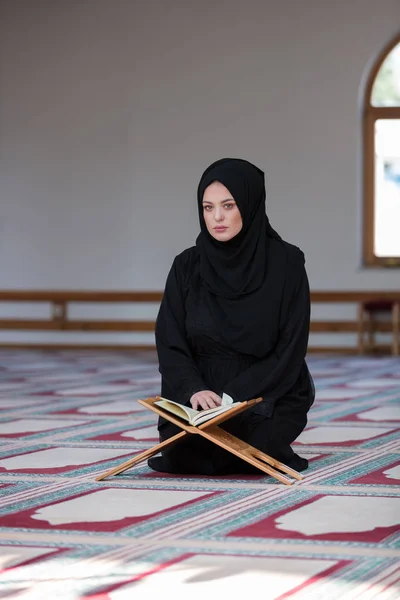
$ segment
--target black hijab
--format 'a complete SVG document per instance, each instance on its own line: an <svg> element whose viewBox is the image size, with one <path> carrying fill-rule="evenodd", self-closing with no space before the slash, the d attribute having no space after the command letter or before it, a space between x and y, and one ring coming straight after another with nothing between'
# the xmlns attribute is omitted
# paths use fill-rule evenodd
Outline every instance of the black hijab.
<svg viewBox="0 0 400 600"><path fill-rule="evenodd" d="M286 319L289 312L289 300L293 293L293 288L304 263L304 256L299 249L284 242L271 226L265 211L265 193L264 173L249 162L239 159L222 159L213 164L204 172L198 187L198 203L201 231L196 241L200 262L200 277L209 294L203 298L204 308L212 314L221 332L221 340L229 347L239 352L260 357L271 352L277 341L281 325ZM241 231L227 243L216 240L209 234L204 220L202 203L204 191L214 181L219 181L230 191L240 211L243 223Z"/></svg>
<svg viewBox="0 0 400 600"><path fill-rule="evenodd" d="M265 211L266 192L265 191L264 174L261 170L247 161L239 159L222 159L209 166L203 174L198 187L198 204L201 232L196 241L200 256L200 270L202 279L211 292L224 298L236 298L255 291L260 288L266 276L268 245L268 237L281 238L272 228ZM226 242L219 241L212 237L207 229L203 214L203 196L207 187L214 181L219 181L229 190L239 209L243 223L242 230L233 238Z"/></svg>

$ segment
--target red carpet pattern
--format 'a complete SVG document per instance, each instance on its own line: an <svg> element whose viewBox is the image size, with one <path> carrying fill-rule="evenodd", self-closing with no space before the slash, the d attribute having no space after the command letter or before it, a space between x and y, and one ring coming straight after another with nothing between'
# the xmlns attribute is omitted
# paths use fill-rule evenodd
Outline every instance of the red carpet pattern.
<svg viewBox="0 0 400 600"><path fill-rule="evenodd" d="M289 488L264 475L235 478L176 477L154 473L144 464L104 482L96 483L94 477L157 442L155 417L137 403L137 399L158 394L160 381L154 353L75 351L46 352L1 350L0 359L0 597L24 600L53 598L106 600L147 599L168 592L177 600L227 594L230 599L242 598L252 590L265 600L302 599L391 600L399 599L400 465L399 431L400 415L400 359L382 358L311 356L308 362L316 384L317 398L309 416L308 426L295 444L297 452L311 461L304 480Z"/></svg>

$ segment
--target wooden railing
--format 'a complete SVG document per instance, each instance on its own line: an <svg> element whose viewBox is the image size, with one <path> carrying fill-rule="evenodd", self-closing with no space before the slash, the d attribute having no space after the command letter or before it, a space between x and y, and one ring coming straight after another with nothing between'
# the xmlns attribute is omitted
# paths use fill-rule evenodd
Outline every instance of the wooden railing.
<svg viewBox="0 0 400 600"><path fill-rule="evenodd" d="M154 332L154 320L111 320L69 319L69 309L71 304L104 303L142 303L159 304L162 298L162 291L124 291L120 292L94 291L24 291L0 291L0 303L46 303L51 305L51 315L50 319L14 318L0 318L0 330L14 331L103 332L125 333ZM346 304L359 305L364 302L388 300L400 302L400 291L315 291L311 293L311 304ZM356 320L312 320L311 325L311 333L358 333L360 323ZM152 345L122 345L114 346L78 344L73 345L36 343L28 344L0 342L0 347L81 348L101 348L114 349L152 348ZM309 351L328 351L349 352L357 350L352 347L329 348L331 347L310 347ZM393 328L391 322L381 322L376 325L376 332L390 332Z"/></svg>

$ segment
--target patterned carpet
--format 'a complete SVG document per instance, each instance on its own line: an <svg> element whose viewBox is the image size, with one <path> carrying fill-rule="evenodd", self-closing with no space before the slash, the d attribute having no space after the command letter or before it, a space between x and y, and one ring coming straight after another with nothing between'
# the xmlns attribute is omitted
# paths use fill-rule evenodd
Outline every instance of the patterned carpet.
<svg viewBox="0 0 400 600"><path fill-rule="evenodd" d="M169 594L176 600L223 596L233 600L252 594L265 600L290 599L394 600L399 598L400 466L399 460L400 382L400 360L392 358L310 357L309 364L317 386L317 400L310 414L309 425L296 444L297 451L311 461L304 481L289 488L266 476L208 478L160 476L150 471L145 464L110 480L96 484L94 477L151 445L156 441L155 417L135 401L159 392L159 378L154 353L140 353L0 351L0 358L0 598L42 599L142 600Z"/></svg>

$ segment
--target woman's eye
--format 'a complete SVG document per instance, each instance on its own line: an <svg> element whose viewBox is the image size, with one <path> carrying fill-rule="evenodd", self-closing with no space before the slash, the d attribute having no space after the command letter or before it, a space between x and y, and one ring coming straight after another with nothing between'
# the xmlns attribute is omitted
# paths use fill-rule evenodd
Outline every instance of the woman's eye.
<svg viewBox="0 0 400 600"><path fill-rule="evenodd" d="M234 206L234 204L230 203L229 204L225 204L225 208L227 208L229 210L233 208Z"/></svg>
<svg viewBox="0 0 400 600"><path fill-rule="evenodd" d="M213 208L211 206L207 205L202 207L204 208L205 211L209 211Z"/></svg>

